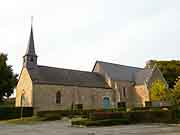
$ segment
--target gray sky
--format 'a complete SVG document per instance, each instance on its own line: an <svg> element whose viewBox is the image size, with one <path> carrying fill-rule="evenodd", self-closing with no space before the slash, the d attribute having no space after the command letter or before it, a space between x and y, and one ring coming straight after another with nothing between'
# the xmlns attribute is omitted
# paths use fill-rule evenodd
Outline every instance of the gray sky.
<svg viewBox="0 0 180 135"><path fill-rule="evenodd" d="M34 35L36 51L38 56L38 63L41 65L45 65L66 68L91 71L96 60L99 60L127 65L144 67L146 61L150 59L161 59L163 60L180 59L180 0L3 0L0 5L0 52L8 53L9 59L8 63L12 65L16 73L20 72L22 65L22 56L24 55L27 45L30 32L30 16L34 16L34 20L33 24L34 28Z"/></svg>

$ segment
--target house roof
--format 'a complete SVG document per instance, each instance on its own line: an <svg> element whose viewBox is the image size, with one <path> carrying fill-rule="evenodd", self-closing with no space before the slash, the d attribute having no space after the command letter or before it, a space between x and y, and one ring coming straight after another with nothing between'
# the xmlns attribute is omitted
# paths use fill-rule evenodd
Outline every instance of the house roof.
<svg viewBox="0 0 180 135"><path fill-rule="evenodd" d="M151 76L152 69L147 69L135 67L128 66L122 65L111 63L104 62L100 61L97 61L95 65L95 67L97 63L99 64L112 80L131 81L135 81L137 85L138 84L143 84L145 80Z"/></svg>
<svg viewBox="0 0 180 135"><path fill-rule="evenodd" d="M90 72L82 71L67 69L59 68L44 66L37 66L36 68L32 69L28 69L29 72L32 80L33 80L34 83L44 84L67 85L78 86L85 87L102 88L109 88L109 87L102 76L96 73Z"/></svg>

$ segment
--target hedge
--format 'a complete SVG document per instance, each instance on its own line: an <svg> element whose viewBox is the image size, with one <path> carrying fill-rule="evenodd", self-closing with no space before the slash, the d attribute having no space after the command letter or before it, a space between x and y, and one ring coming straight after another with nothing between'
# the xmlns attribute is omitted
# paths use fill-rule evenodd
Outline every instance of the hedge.
<svg viewBox="0 0 180 135"><path fill-rule="evenodd" d="M52 116L54 115L59 116L57 115L62 116L72 117L76 115L81 115L81 117L89 118L90 114L94 112L102 112L100 113L107 112L125 112L126 110L126 108L115 108L117 109L111 108L113 109L96 109L80 110L81 109L73 110L63 110L47 111L42 111L36 112L36 116L42 117L46 117L46 115L50 115L48 116L52 115Z"/></svg>
<svg viewBox="0 0 180 135"><path fill-rule="evenodd" d="M46 117L48 115L54 115L59 116L57 115L62 116L72 117L76 115L80 115L86 117L90 116L89 115L89 113L96 111L93 109L91 110L63 110L49 111L42 111L36 112L36 116L42 117Z"/></svg>
<svg viewBox="0 0 180 135"><path fill-rule="evenodd" d="M19 118L21 117L21 111L21 107L0 107L0 120L5 120ZM23 114L22 116L25 117L29 117L33 116L33 108L29 107L23 107Z"/></svg>
<svg viewBox="0 0 180 135"><path fill-rule="evenodd" d="M79 120L70 122L73 124L71 125L77 125L92 126L108 126L117 125L123 124L127 124L131 123L127 120L129 119L112 119L98 120L91 120L87 119L89 120Z"/></svg>
<svg viewBox="0 0 180 135"><path fill-rule="evenodd" d="M97 120L110 119L115 119L118 118L116 119L123 118L128 118L128 113L124 112L93 112L89 114L89 119L93 120Z"/></svg>
<svg viewBox="0 0 180 135"><path fill-rule="evenodd" d="M131 123L175 123L176 121L176 115L175 111L166 111L160 110L158 111L140 111L132 112L128 112L128 118Z"/></svg>
<svg viewBox="0 0 180 135"><path fill-rule="evenodd" d="M94 112L90 114L89 119L92 120L96 120L113 119L127 119L131 122L129 123L172 123L176 122L176 112L174 111L167 111L161 110L157 111L157 110L155 111L142 111L126 112Z"/></svg>
<svg viewBox="0 0 180 135"><path fill-rule="evenodd" d="M161 106L163 107L135 107L130 110L133 111L160 111L164 109L165 108L169 110L172 110L172 107L171 106L165 107Z"/></svg>

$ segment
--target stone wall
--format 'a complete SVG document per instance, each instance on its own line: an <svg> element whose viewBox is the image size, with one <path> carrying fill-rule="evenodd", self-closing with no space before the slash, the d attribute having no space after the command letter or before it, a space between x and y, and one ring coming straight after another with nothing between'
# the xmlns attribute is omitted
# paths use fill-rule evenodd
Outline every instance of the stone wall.
<svg viewBox="0 0 180 135"><path fill-rule="evenodd" d="M33 106L36 111L55 110L67 109L71 109L73 103L74 104L83 104L83 109L96 109L103 108L103 98L106 96L110 98L111 106L112 104L112 96L113 94L112 89L94 88L81 87L71 86L55 85L51 85L35 84L33 90L34 88L33 92L34 100L33 98L34 105L35 106ZM59 90L61 93L61 104L56 104L56 94Z"/></svg>
<svg viewBox="0 0 180 135"><path fill-rule="evenodd" d="M112 81L112 88L113 88L115 92L114 96L115 95L114 99L115 98L116 107L117 105L117 103L120 102L126 102L127 107L129 107L132 103L133 102L132 99L132 92L133 88L132 84L128 81ZM125 91L123 90L124 88L125 90Z"/></svg>
<svg viewBox="0 0 180 135"><path fill-rule="evenodd" d="M22 105L26 107L32 107L32 82L29 75L28 70L25 68L23 68L21 72L21 73L16 89L16 105L17 107L21 106L21 96L24 95L22 101Z"/></svg>
<svg viewBox="0 0 180 135"><path fill-rule="evenodd" d="M133 96L134 94L133 99L133 104L131 105L138 107L144 107L145 105L145 101L150 101L149 94L149 90L144 86L146 85L136 85L133 91Z"/></svg>
<svg viewBox="0 0 180 135"><path fill-rule="evenodd" d="M114 104L117 108L117 103L120 102L126 102L127 107L138 106L145 106L145 102L146 100L149 101L149 94L147 90L145 85L141 85L135 86L134 85L132 82L128 81L116 81L111 79L105 71L101 67L99 63L96 63L96 67L95 65L93 72L96 72L100 74L105 77L105 79L109 86L113 89L114 94L113 98ZM159 72L155 72L155 77L154 77L151 79L155 79L159 77L160 76ZM126 95L124 97L123 92L123 88L125 88ZM161 76L160 78L162 79Z"/></svg>

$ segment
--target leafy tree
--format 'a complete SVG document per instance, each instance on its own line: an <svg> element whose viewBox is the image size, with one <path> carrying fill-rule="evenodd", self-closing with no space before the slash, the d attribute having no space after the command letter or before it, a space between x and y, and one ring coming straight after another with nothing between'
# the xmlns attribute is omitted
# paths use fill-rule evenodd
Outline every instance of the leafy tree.
<svg viewBox="0 0 180 135"><path fill-rule="evenodd" d="M153 60L149 60L146 65L145 67L147 68L151 68L156 64L161 71L167 82L169 86L169 88L173 88L174 87L176 78L180 75L180 61L175 60L167 61L161 61Z"/></svg>
<svg viewBox="0 0 180 135"><path fill-rule="evenodd" d="M8 97L12 94L14 89L16 85L17 79L16 80L17 76L18 75L13 74L12 66L8 65L7 64L7 55L5 54L0 53L0 102L2 102L4 97Z"/></svg>
<svg viewBox="0 0 180 135"><path fill-rule="evenodd" d="M153 100L166 101L168 97L169 92L167 88L165 83L160 80L155 80L157 81L154 81L150 89L150 92L151 100Z"/></svg>
<svg viewBox="0 0 180 135"><path fill-rule="evenodd" d="M175 85L173 90L172 91L172 100L174 105L180 105L180 77L178 77L178 78Z"/></svg>

